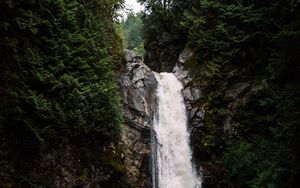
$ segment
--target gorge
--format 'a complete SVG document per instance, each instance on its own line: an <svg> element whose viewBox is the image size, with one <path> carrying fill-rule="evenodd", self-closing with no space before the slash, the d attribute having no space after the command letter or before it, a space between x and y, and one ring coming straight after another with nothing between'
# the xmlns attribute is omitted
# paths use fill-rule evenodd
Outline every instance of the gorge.
<svg viewBox="0 0 300 188"><path fill-rule="evenodd" d="M157 96L157 104L153 125L152 147L154 147L151 154L153 159L152 173L152 180L153 188L201 188L201 183L192 164L192 154L189 145L189 134L187 130L187 122L186 111L182 93L182 83L171 73L156 73L155 76L158 81Z"/></svg>
<svg viewBox="0 0 300 188"><path fill-rule="evenodd" d="M187 86L190 80L188 72L183 70L182 66L191 56L191 51L185 50L180 56L178 62L174 68L174 73L155 73L143 63L142 59L135 52L128 50L124 50L125 60L119 75L119 80L124 101L124 114L127 121L127 128L123 129L122 134L122 143L121 148L123 148L125 159L127 169L135 169L135 173L129 173L128 177L139 183L139 187L152 185L153 188L175 187L187 187L196 188L201 187L201 179L198 175L200 166L192 165L192 152L190 148L190 133L193 127L187 126L192 117L194 122L199 121L199 112L192 108L192 104L201 97L201 92L199 87L193 86ZM145 171L140 167L149 165L149 172ZM143 159L147 159L149 162L147 165ZM143 164L137 161L144 161ZM127 143L136 143L129 145ZM141 179L141 173L143 178Z"/></svg>
<svg viewBox="0 0 300 188"><path fill-rule="evenodd" d="M124 0L5 0L0 3L0 188L191 188L298 188L300 173L300 63L300 0L267 0L137 0L145 6L142 12L129 11L126 18L120 19L120 10L125 8Z"/></svg>

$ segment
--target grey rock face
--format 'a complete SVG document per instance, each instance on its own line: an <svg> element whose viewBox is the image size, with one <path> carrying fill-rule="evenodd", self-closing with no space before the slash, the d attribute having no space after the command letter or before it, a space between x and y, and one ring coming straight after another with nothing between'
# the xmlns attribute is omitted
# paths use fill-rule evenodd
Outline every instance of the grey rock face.
<svg viewBox="0 0 300 188"><path fill-rule="evenodd" d="M156 93L157 83L153 72L145 65L137 54L129 50L124 50L125 61L119 74L119 83L122 95L124 106L124 115L126 121L122 129L121 138L118 144L122 150L128 179L132 186L133 187L149 187L150 185L149 163L150 155L150 127L152 123L154 113Z"/></svg>
<svg viewBox="0 0 300 188"><path fill-rule="evenodd" d="M128 180L132 187L149 187L151 181L149 172L150 172L149 168L150 150L150 138L148 138L139 131L134 129L127 125L122 126L121 139L119 143L120 148L122 149L122 153L124 157L124 162L126 169L126 175Z"/></svg>
<svg viewBox="0 0 300 188"><path fill-rule="evenodd" d="M123 98L124 100L125 116L134 121L138 123L145 128L149 128L152 122L153 113L155 106L155 102L157 82L155 78L154 73L144 64L139 56L133 52L128 50L124 50L126 63L125 69L121 75L119 76L119 80L121 87Z"/></svg>
<svg viewBox="0 0 300 188"><path fill-rule="evenodd" d="M200 86L196 85L192 83L192 77L189 72L189 71L184 69L184 64L193 56L193 52L191 49L187 48L179 55L178 61L175 66L173 70L173 72L178 79L183 83L184 87L183 94L186 106L189 122L190 129L192 127L197 127L201 125L202 125L202 121L204 114L204 112L202 112L202 109L195 106L195 103L201 98L202 94L200 87Z"/></svg>
<svg viewBox="0 0 300 188"><path fill-rule="evenodd" d="M202 94L200 88L196 86L191 86L193 87L186 87L183 91L183 95L185 100L187 100L192 101L192 102L197 100L200 99L200 98Z"/></svg>
<svg viewBox="0 0 300 188"><path fill-rule="evenodd" d="M174 69L173 67L173 72L178 79L185 85L189 83L192 79L189 73L189 71L185 70L184 69L184 65L187 60L192 57L193 53L194 52L190 49L185 49L179 56L178 62L176 63Z"/></svg>
<svg viewBox="0 0 300 188"><path fill-rule="evenodd" d="M185 70L184 69L183 65L179 63L176 63L175 68L174 66L173 72L178 79L185 85L192 80L192 79L189 74L189 71Z"/></svg>

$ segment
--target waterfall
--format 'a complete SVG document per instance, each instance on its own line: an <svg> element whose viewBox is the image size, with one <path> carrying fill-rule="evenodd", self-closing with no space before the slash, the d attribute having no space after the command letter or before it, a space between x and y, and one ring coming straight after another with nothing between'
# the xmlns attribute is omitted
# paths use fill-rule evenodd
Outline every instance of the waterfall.
<svg viewBox="0 0 300 188"><path fill-rule="evenodd" d="M158 104L157 110L154 120L154 129L152 133L152 182L153 188L201 188L201 180L197 176L193 168L191 150L189 146L189 134L187 130L187 121L185 105L181 91L183 87L180 81L171 73L162 73L154 75L158 82L157 94Z"/></svg>

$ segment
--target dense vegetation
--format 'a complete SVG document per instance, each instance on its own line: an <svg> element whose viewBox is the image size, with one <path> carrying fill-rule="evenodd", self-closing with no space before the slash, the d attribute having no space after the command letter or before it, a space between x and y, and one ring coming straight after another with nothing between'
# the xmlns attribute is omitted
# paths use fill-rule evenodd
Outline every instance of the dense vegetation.
<svg viewBox="0 0 300 188"><path fill-rule="evenodd" d="M296 0L233 0L140 0L147 9L145 14L130 14L122 24L126 38L126 47L137 51L142 54L144 41L146 51L145 60L154 71L171 71L182 49L189 48L195 53L185 66L194 76L193 84L201 85L203 96L194 106L205 109L204 125L192 133L192 139L196 162L204 168L205 187L250 187L255 188L268 187L273 188L297 187L300 168L300 114L299 110L300 102L300 2ZM55 176L60 176L59 168L45 169L41 167L41 158L48 154L54 158L55 163L59 163L61 159L55 159L55 153L72 145L76 146L72 154L78 163L78 186L88 178L87 172L80 167L93 169L95 164L100 169L111 174L111 179L98 184L105 187L127 187L125 179L121 180L124 169L118 148L101 150L101 146L114 140L118 137L122 120L114 67L122 58L122 29L116 22L115 12L122 5L122 0L50 0L44 1L28 0L0 1L0 187L50 187Z"/></svg>
<svg viewBox="0 0 300 188"><path fill-rule="evenodd" d="M142 15L141 11L140 13L136 13L130 12L127 16L125 20L122 21L122 27L124 32L125 38L125 45L126 49L128 49L136 51L139 55L144 56L144 44L142 32L143 26Z"/></svg>
<svg viewBox="0 0 300 188"><path fill-rule="evenodd" d="M0 1L0 68L0 151L0 187L34 187L28 175L30 168L36 168L31 165L33 159L38 156L45 150L49 150L64 142L77 143L86 146L90 143L104 143L110 141L118 136L121 120L120 101L117 89L114 64L122 59L122 45L118 33L115 15L116 10L121 6L122 0L50 0L44 1L26 0ZM84 148L86 155L89 148Z"/></svg>
<svg viewBox="0 0 300 188"><path fill-rule="evenodd" d="M186 66L194 76L193 82L201 86L204 96L196 105L200 107L205 106L206 110L203 127L194 133L193 138L196 159L205 169L205 187L276 187L280 188L289 187L297 187L300 167L300 157L299 153L300 143L300 115L299 111L300 101L300 53L300 1L288 0L281 1L271 0L265 1L231 0L140 0L146 7L148 12L144 19L146 62L154 69L160 71L168 70L169 64L175 62L182 49L189 48L194 51L194 55Z"/></svg>

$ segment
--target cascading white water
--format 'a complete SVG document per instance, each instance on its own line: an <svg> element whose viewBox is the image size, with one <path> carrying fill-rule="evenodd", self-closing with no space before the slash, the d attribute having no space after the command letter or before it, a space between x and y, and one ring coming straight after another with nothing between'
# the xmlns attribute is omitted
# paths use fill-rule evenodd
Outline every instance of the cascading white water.
<svg viewBox="0 0 300 188"><path fill-rule="evenodd" d="M157 95L158 103L158 107L154 121L154 132L152 138L153 140L152 145L153 147L152 152L153 188L201 188L201 180L197 176L193 168L191 151L189 145L189 134L186 127L187 121L185 105L181 91L183 87L180 81L171 73L161 73L155 75L158 82Z"/></svg>

